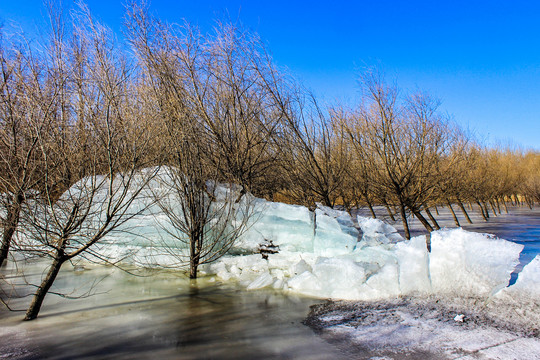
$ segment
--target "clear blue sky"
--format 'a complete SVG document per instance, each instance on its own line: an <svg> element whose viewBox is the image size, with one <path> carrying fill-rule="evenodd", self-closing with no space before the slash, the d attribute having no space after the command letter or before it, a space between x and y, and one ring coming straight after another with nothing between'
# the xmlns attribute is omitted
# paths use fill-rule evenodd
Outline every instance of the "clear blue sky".
<svg viewBox="0 0 540 360"><path fill-rule="evenodd" d="M498 142L510 143L540 150L540 1L533 0L449 1L363 1L281 1L235 0L231 1L151 0L151 9L170 22L179 21L184 18L201 26L203 30L211 28L214 18L239 20L247 27L259 33L268 46L278 64L286 67L324 100L338 99L352 104L360 98L356 81L358 69L366 65L378 65L403 88L426 90L443 100L442 109L450 113L459 124L473 131L490 145ZM0 0L0 17L6 24L15 21L25 29L33 29L41 20L42 8L40 0ZM88 4L96 16L115 30L119 30L123 11L122 1L87 0Z"/></svg>

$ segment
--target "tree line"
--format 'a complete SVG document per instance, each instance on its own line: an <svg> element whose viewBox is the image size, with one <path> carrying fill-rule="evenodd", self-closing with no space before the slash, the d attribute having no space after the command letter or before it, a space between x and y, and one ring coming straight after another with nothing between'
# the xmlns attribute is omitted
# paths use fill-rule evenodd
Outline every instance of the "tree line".
<svg viewBox="0 0 540 360"><path fill-rule="evenodd" d="M508 203L533 205L540 202L540 156L539 152L491 148L483 146L453 123L440 109L440 102L425 92L407 93L385 80L380 70L367 70L358 77L364 101L352 108L339 104L324 104L275 63L261 38L236 24L218 22L212 32L204 33L190 23L169 24L152 15L145 6L133 2L126 7L122 40L97 20L84 5L68 14L50 5L48 38L37 43L3 30L0 34L0 178L2 234L0 265L6 261L11 248L52 260L26 313L26 319L34 319L63 264L76 258L108 259L99 251L99 242L155 203L168 221L167 235L187 245L190 277L196 278L198 266L222 256L246 227L251 211L248 195L308 206L313 211L318 203L351 211L367 206L375 217L374 206L384 206L392 219L401 218L406 238L410 238L409 217L415 216L429 232L439 227L431 209L447 205L459 227L456 211L461 211L470 222L465 204L476 204L484 219L506 208ZM159 190L148 191L148 183L160 184ZM149 198L144 207L137 202L143 195ZM218 184L231 184L225 194ZM167 168L166 177L160 176L160 168Z"/></svg>

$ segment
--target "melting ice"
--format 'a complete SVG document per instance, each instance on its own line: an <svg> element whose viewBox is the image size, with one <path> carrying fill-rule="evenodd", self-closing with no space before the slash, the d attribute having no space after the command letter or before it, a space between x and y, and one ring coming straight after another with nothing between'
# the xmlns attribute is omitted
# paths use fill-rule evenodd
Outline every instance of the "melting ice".
<svg viewBox="0 0 540 360"><path fill-rule="evenodd" d="M395 228L377 219L359 217L353 220L348 213L320 206L313 212L302 206L271 202L260 199L252 199L255 211L250 228L241 236L228 254L217 261L200 267L201 274L214 275L224 280L237 280L248 289L271 287L285 291L323 298L358 300L373 300L413 294L440 294L483 297L512 297L517 293L526 298L538 298L540 286L540 258L538 257L524 268L515 284L507 288L511 274L518 263L523 246L489 235L470 232L460 229L444 229L431 233L432 252L426 250L425 235L406 240L399 235ZM109 237L104 251L113 257L124 258L149 266L166 266L179 263L176 259L163 250L163 242L171 244L164 229L155 225L156 213L151 211L130 220L131 235L123 234ZM269 241L279 247L279 252L264 259L257 251L260 245ZM187 250L180 246L176 249L180 253Z"/></svg>

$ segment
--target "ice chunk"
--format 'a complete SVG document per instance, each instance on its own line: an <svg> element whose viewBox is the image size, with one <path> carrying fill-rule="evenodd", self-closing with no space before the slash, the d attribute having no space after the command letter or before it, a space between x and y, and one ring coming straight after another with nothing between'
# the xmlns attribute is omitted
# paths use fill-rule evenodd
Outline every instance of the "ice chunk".
<svg viewBox="0 0 540 360"><path fill-rule="evenodd" d="M277 279L272 285L273 288L276 289L280 290L283 289L285 282L281 279Z"/></svg>
<svg viewBox="0 0 540 360"><path fill-rule="evenodd" d="M303 258L302 260L295 264L293 268L293 272L295 275L299 275L306 271L310 272L312 271L312 267L308 264L306 262Z"/></svg>
<svg viewBox="0 0 540 360"><path fill-rule="evenodd" d="M374 274L366 281L366 285L378 291L372 295L374 299L375 298L385 298L392 297L396 296L400 294L399 277L399 271L397 263L387 262L378 272Z"/></svg>
<svg viewBox="0 0 540 360"><path fill-rule="evenodd" d="M345 211L337 210L329 207L323 206L318 202L317 206L320 211L326 215L336 219L336 220L340 226L342 231L354 237L354 238L358 238L359 234L358 230L350 214Z"/></svg>
<svg viewBox="0 0 540 360"><path fill-rule="evenodd" d="M280 248L280 251L292 251L313 252L313 241L314 227L311 213L306 207L279 203L267 202L258 198L259 204L253 217L253 221L246 233L241 236L239 240L238 247L243 243L249 244L252 248L257 245L262 241L271 241Z"/></svg>
<svg viewBox="0 0 540 360"><path fill-rule="evenodd" d="M471 295L488 297L508 284L511 274L518 262L520 253L524 246L515 243L481 234L466 231L462 229L454 229L452 230L441 230L432 233L432 251L429 256L429 269L433 291L437 293L450 293L464 295Z"/></svg>
<svg viewBox="0 0 540 360"><path fill-rule="evenodd" d="M249 230L242 234L235 242L232 247L228 252L229 254L234 255L252 254L257 252L259 246L267 241L261 233L254 229L253 230Z"/></svg>
<svg viewBox="0 0 540 360"><path fill-rule="evenodd" d="M361 241L361 245L375 246L382 244L393 244L404 240L394 227L378 219L359 216L357 218L360 227L363 233Z"/></svg>
<svg viewBox="0 0 540 360"><path fill-rule="evenodd" d="M292 278L288 283L289 287L293 291L309 295L326 298L347 299L353 299L358 297L358 289L365 281L366 278L364 268L349 258L323 258L318 259L314 265L312 273L306 271Z"/></svg>
<svg viewBox="0 0 540 360"><path fill-rule="evenodd" d="M357 236L350 235L350 231L344 232L342 227L336 219L325 214L321 209L315 209L316 221L316 225L314 243L313 248L315 253L324 256L333 256L351 253L355 248L357 241Z"/></svg>
<svg viewBox="0 0 540 360"><path fill-rule="evenodd" d="M415 292L428 293L431 291L431 285L429 277L429 271L428 254L424 236L418 236L410 240L397 243L395 247L395 252L399 265L399 283L402 294L410 294Z"/></svg>
<svg viewBox="0 0 540 360"><path fill-rule="evenodd" d="M515 290L519 289L524 293L530 294L532 298L540 299L540 255L537 255L530 263L526 265L518 276L516 283L514 284Z"/></svg>
<svg viewBox="0 0 540 360"><path fill-rule="evenodd" d="M533 301L538 302L540 298L540 255L537 255L529 264L525 265L523 269L519 274L516 283L509 287L504 289L495 296L499 297L514 297L519 296L521 301Z"/></svg>
<svg viewBox="0 0 540 360"><path fill-rule="evenodd" d="M273 284L275 280L274 279L268 272L264 272L266 273L263 273L247 286L247 290L251 290L263 288L269 286Z"/></svg>
<svg viewBox="0 0 540 360"><path fill-rule="evenodd" d="M319 279L311 272L306 271L301 274L296 276L291 279L287 283L289 290L303 294L312 296L317 297L325 297L322 295L323 287Z"/></svg>

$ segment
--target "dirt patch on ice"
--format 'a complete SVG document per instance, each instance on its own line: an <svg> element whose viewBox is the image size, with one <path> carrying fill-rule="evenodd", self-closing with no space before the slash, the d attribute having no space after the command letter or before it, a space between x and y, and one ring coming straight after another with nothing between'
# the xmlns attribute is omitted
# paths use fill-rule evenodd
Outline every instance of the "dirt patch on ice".
<svg viewBox="0 0 540 360"><path fill-rule="evenodd" d="M540 313L538 304L525 304L519 307L502 304L488 303L472 298L456 299L416 298L407 297L393 300L375 302L343 301L314 305L304 323L324 338L356 358L363 359L517 359L540 359L540 325L537 320Z"/></svg>

